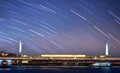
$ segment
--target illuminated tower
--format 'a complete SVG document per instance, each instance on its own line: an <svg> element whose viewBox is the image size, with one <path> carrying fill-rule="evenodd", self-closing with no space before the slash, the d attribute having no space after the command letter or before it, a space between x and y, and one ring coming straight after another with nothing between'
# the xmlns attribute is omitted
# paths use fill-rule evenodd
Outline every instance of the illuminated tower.
<svg viewBox="0 0 120 73"><path fill-rule="evenodd" d="M108 56L109 54L109 45L107 40L106 44L105 55Z"/></svg>
<svg viewBox="0 0 120 73"><path fill-rule="evenodd" d="M20 39L19 46L19 55L21 58L22 54L22 43ZM18 62L19 66L23 65L22 64L22 60L19 59Z"/></svg>
<svg viewBox="0 0 120 73"><path fill-rule="evenodd" d="M22 43L20 39L19 46L19 54L21 57L22 53Z"/></svg>

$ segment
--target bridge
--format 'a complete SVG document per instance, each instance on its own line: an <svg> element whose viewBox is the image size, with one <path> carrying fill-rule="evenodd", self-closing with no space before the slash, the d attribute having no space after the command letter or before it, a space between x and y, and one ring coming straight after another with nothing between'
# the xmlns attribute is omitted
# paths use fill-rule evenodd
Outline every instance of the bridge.
<svg viewBox="0 0 120 73"><path fill-rule="evenodd" d="M83 54L84 55L78 54L44 54L37 56L26 56L22 55L22 44L20 40L19 47L19 56L9 57L5 56L7 57L0 57L0 64L4 61L11 62L8 64L17 65L33 65L48 66L65 66L63 65L72 66L83 66L81 65L85 66L84 65L88 66L97 65L104 66L102 65L106 66L110 65L115 66L120 66L120 57L112 57L108 55L108 41L106 44L106 48L105 55L99 56L87 56Z"/></svg>
<svg viewBox="0 0 120 73"><path fill-rule="evenodd" d="M11 62L8 64L17 65L32 65L47 66L93 66L95 63L95 65L98 64L107 66L105 65L110 64L113 66L120 66L120 58L110 57L101 57L103 58L99 57L35 57L29 56L31 57L0 57L0 60L3 60L0 62L5 61Z"/></svg>
<svg viewBox="0 0 120 73"><path fill-rule="evenodd" d="M104 60L111 61L115 61L113 60L118 61L119 60L120 62L120 58L118 57L102 57L104 58L98 57L89 57L91 58L87 57L81 57L83 58L79 57L75 58L77 57L33 57L29 56L31 57L0 57L0 60L92 60L90 61L95 60L102 60L100 61Z"/></svg>

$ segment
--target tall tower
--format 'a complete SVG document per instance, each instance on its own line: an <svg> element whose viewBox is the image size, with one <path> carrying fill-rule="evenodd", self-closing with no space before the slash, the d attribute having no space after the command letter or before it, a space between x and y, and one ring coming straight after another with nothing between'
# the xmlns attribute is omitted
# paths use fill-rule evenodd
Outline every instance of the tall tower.
<svg viewBox="0 0 120 73"><path fill-rule="evenodd" d="M19 46L19 54L21 57L22 53L22 43L20 39Z"/></svg>
<svg viewBox="0 0 120 73"><path fill-rule="evenodd" d="M20 39L19 46L19 55L21 58L22 54L22 43ZM23 65L22 64L22 60L19 59L18 62L19 66Z"/></svg>
<svg viewBox="0 0 120 73"><path fill-rule="evenodd" d="M108 56L109 54L109 45L107 40L106 44L105 55Z"/></svg>

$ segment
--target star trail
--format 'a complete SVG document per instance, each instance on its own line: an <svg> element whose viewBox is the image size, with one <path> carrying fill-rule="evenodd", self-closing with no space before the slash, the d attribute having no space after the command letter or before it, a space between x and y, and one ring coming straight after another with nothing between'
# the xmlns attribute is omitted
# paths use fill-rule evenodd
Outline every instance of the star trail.
<svg viewBox="0 0 120 73"><path fill-rule="evenodd" d="M119 52L120 50L120 0L0 0L0 50L5 52L14 53L18 54L19 41L21 40L23 44L23 49L22 53L25 54L30 55L51 54L76 54L97 55L104 55L105 53L105 44L108 40L109 42L109 54L112 56L120 56Z"/></svg>

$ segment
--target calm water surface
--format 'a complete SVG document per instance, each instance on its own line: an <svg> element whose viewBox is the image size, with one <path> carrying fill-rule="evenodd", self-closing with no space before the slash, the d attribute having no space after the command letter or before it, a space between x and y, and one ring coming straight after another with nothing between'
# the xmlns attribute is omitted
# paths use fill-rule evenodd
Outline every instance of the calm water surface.
<svg viewBox="0 0 120 73"><path fill-rule="evenodd" d="M41 67L35 66L37 67L33 66L35 67L31 66L26 66L24 67L16 67L0 69L0 73L120 73L120 67L86 67L72 68L69 67L65 68L55 68L57 67L53 68Z"/></svg>

